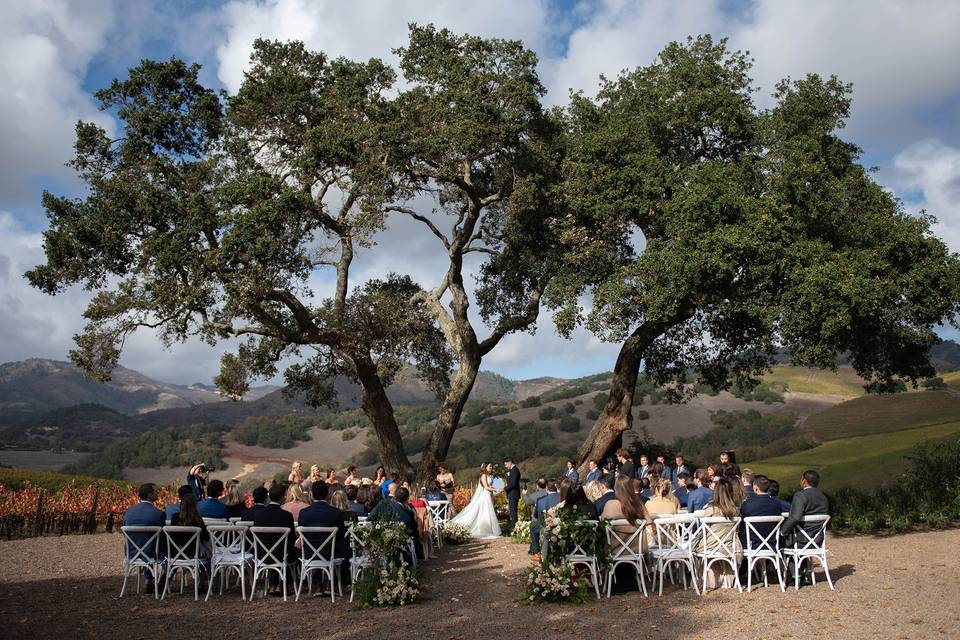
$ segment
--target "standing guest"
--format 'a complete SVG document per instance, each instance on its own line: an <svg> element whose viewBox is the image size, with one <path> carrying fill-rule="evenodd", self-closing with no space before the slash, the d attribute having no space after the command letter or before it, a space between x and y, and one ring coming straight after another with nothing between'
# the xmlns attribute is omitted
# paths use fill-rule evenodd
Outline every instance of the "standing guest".
<svg viewBox="0 0 960 640"><path fill-rule="evenodd" d="M239 481L235 479L231 479L227 484L226 491L223 501L227 507L227 518L241 518L243 513L246 508L245 501L245 497Z"/></svg>
<svg viewBox="0 0 960 640"><path fill-rule="evenodd" d="M564 473L564 477L576 483L580 483L579 473L576 468L574 461L568 459L566 463L566 470Z"/></svg>
<svg viewBox="0 0 960 640"><path fill-rule="evenodd" d="M533 516L534 520L531 525L530 529L531 537L531 544L527 553L537 559L540 552L540 534L543 524L542 518L559 503L560 497L556 481L551 479L546 482L546 494L536 501Z"/></svg>
<svg viewBox="0 0 960 640"><path fill-rule="evenodd" d="M126 510L123 517L123 526L147 526L162 527L165 523L165 513L155 506L157 495L154 484L146 483L139 487L138 492L139 502ZM147 533L130 533L130 538L135 544L153 557L162 557L162 547L157 548L156 541L150 547L146 546L153 534ZM157 577L148 572L147 589L154 589L154 581Z"/></svg>
<svg viewBox="0 0 960 640"><path fill-rule="evenodd" d="M349 499L344 489L338 489L329 494L328 502L332 506L340 510L343 515L344 521L356 522L358 518L358 514L354 512L351 507Z"/></svg>
<svg viewBox="0 0 960 640"><path fill-rule="evenodd" d="M766 476L757 474L753 479L753 494L744 501L740 508L741 517L778 516L782 513L779 500L769 495L770 481ZM774 529L775 524L758 523L754 526L760 538L751 541L755 547ZM743 524L738 532L742 546L747 547L746 524Z"/></svg>
<svg viewBox="0 0 960 640"><path fill-rule="evenodd" d="M305 491L309 491L309 487L315 482L323 482L324 478L321 469L319 465L313 464L310 469L310 474L302 484Z"/></svg>
<svg viewBox="0 0 960 640"><path fill-rule="evenodd" d="M221 499L225 491L224 483L221 480L215 479L210 481L207 487L207 498L198 503L198 509L201 516L205 518L224 519L228 518L228 510L226 505Z"/></svg>
<svg viewBox="0 0 960 640"><path fill-rule="evenodd" d="M584 480L584 484L595 481L599 481L602 477L602 471L599 467L597 462L594 458L588 461L588 472Z"/></svg>
<svg viewBox="0 0 960 640"><path fill-rule="evenodd" d="M753 471L749 469L743 469L740 475L740 479L743 487L744 496L744 500L751 498L754 494L754 482L755 476Z"/></svg>
<svg viewBox="0 0 960 640"><path fill-rule="evenodd" d="M616 479L614 487L614 497L605 501L601 517L606 520L627 520L628 523L614 526L614 530L623 538L627 538L639 528L637 524L642 527L644 522L648 522L650 517L634 488L634 480L622 475ZM641 553L645 552L647 548L646 535L638 535L635 540L634 552Z"/></svg>
<svg viewBox="0 0 960 640"><path fill-rule="evenodd" d="M344 482L345 486L355 485L360 486L361 481L357 473L357 468L354 464L347 467L347 476Z"/></svg>
<svg viewBox="0 0 960 640"><path fill-rule="evenodd" d="M291 514L296 521L301 510L309 506L306 500L305 495L300 484L294 483L287 488L282 506L283 509Z"/></svg>
<svg viewBox="0 0 960 640"><path fill-rule="evenodd" d="M715 536L707 536L698 543L696 548L698 552L709 552L718 550L732 529L738 526L735 520L740 514L740 505L736 501L733 488L735 483L726 478L722 478L716 482L714 499L703 509L703 517L722 517L727 519L728 523L720 523L712 525ZM730 566L723 563L715 563L707 574L704 590L716 588L725 582L727 587L733 576ZM736 556L735 563L738 567L742 559L742 549L739 537L734 536L733 540L734 552Z"/></svg>
<svg viewBox="0 0 960 640"><path fill-rule="evenodd" d="M779 501L783 513L789 513L791 507L791 503L782 499L779 495L780 487L779 482L773 479L770 479L770 484L769 495L775 498Z"/></svg>
<svg viewBox="0 0 960 640"><path fill-rule="evenodd" d="M207 478L209 473L208 468L203 464L196 464L189 471L187 479L187 483L191 488L194 495L200 500L204 499Z"/></svg>
<svg viewBox="0 0 960 640"><path fill-rule="evenodd" d="M252 498L253 502L252 506L244 510L241 517L243 522L253 522L255 519L255 515L266 506L269 498L269 492L264 487L260 486L252 490Z"/></svg>
<svg viewBox="0 0 960 640"><path fill-rule="evenodd" d="M288 477L288 481L292 483L300 484L304 481L304 477L302 473L302 461L294 461L292 464L291 471Z"/></svg>
<svg viewBox="0 0 960 640"><path fill-rule="evenodd" d="M380 486L387 478L384 467L381 465L376 468L375 472L375 476L373 480L373 484Z"/></svg>
<svg viewBox="0 0 960 640"><path fill-rule="evenodd" d="M701 511L714 499L714 492L710 489L711 480L708 476L708 470L698 469L694 474L693 480L696 488L687 495L687 512L692 514L696 512Z"/></svg>
<svg viewBox="0 0 960 640"><path fill-rule="evenodd" d="M362 491L366 487L358 487L356 484L346 485L345 491L345 495L347 499L348 506L355 515L355 518L367 516L367 512L363 502L358 499Z"/></svg>
<svg viewBox="0 0 960 640"><path fill-rule="evenodd" d="M617 477L609 475L604 478L600 487L600 496L594 500L594 505L597 513L602 515L607 502L616 498L615 488Z"/></svg>
<svg viewBox="0 0 960 640"><path fill-rule="evenodd" d="M639 467L637 471L636 477L639 479L640 478L646 477L650 469L649 459L647 454L641 454L639 458Z"/></svg>
<svg viewBox="0 0 960 640"><path fill-rule="evenodd" d="M732 464L730 453L727 451L722 451L719 456L720 465L725 465Z"/></svg>
<svg viewBox="0 0 960 640"><path fill-rule="evenodd" d="M536 489L531 492L524 492L522 499L525 505L530 508L531 514L531 521L533 518L533 514L536 504L539 499L547 494L546 485L547 487L547 482L545 478L538 478L536 482Z"/></svg>
<svg viewBox="0 0 960 640"><path fill-rule="evenodd" d="M179 511L183 498L187 495L192 495L192 490L191 486L186 484L180 486L178 489L178 501L167 506L164 508L166 520L171 520L173 515Z"/></svg>
<svg viewBox="0 0 960 640"><path fill-rule="evenodd" d="M678 452L675 456L675 461L676 465L672 472L673 474L673 479L676 483L680 474L684 473L689 476L692 475L693 471L686 463L684 455Z"/></svg>
<svg viewBox="0 0 960 640"><path fill-rule="evenodd" d="M621 447L616 452L616 457L619 462L619 474L628 476L629 477L635 477L636 473L636 467L629 452L626 448Z"/></svg>
<svg viewBox="0 0 960 640"><path fill-rule="evenodd" d="M299 512L297 523L303 527L337 527L337 532L334 545L334 557L347 560L353 556L348 542L346 524L344 518L344 511L328 503L329 488L327 484L322 482L318 482L311 486L311 493L313 500L312 504ZM318 545L323 541L319 539L307 538L313 544ZM344 572L349 575L349 571Z"/></svg>
<svg viewBox="0 0 960 640"><path fill-rule="evenodd" d="M674 494L682 508L687 508L687 498L690 491L694 488L690 474L684 472L679 474L678 474L675 486L674 487Z"/></svg>
<svg viewBox="0 0 960 640"><path fill-rule="evenodd" d="M446 495L441 490L440 484L436 480L432 480L427 483L427 490L424 495L424 499L430 501L446 501L447 499Z"/></svg>
<svg viewBox="0 0 960 640"><path fill-rule="evenodd" d="M335 469L331 467L332 468L328 468L327 474L325 480L328 485L338 485L339 481L337 478Z"/></svg>
<svg viewBox="0 0 960 640"><path fill-rule="evenodd" d="M453 475L444 465L439 465L436 480L440 485L441 489L447 496L447 500L452 500L455 484L455 480Z"/></svg>

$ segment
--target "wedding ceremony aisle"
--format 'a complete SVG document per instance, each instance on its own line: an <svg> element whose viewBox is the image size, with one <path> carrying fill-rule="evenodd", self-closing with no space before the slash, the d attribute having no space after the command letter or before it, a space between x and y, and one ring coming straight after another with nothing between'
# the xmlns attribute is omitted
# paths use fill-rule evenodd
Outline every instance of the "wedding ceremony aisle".
<svg viewBox="0 0 960 640"><path fill-rule="evenodd" d="M191 637L288 639L305 636L335 639L452 638L663 638L772 637L771 624L782 638L869 637L873 638L958 637L960 610L953 596L960 588L955 551L960 545L960 529L883 537L831 537L831 565L836 592L822 584L784 593L775 588L762 588L751 594L717 590L703 597L668 585L662 597L632 593L579 605L528 606L519 603L522 571L529 561L524 548L505 538L446 548L425 566L427 590L421 603L394 609L358 610L344 598L332 604L327 597L309 597L298 602L258 597L252 602L241 602L238 593L211 596L210 602L193 602L192 595L173 593L163 602L137 594L119 599L121 547L119 534L50 537L0 542L0 614L3 638L34 638L41 628L45 637L111 638Z"/></svg>

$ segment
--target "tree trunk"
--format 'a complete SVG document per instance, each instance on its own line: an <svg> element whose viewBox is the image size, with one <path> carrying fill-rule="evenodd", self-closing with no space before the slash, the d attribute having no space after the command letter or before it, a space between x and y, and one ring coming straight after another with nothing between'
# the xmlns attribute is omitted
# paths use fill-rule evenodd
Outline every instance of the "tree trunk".
<svg viewBox="0 0 960 640"><path fill-rule="evenodd" d="M371 422L378 437L380 447L379 458L388 473L398 473L404 478L412 479L414 475L414 468L407 457L391 403L373 362L369 356L353 358L363 393L362 402L362 409Z"/></svg>
<svg viewBox="0 0 960 640"><path fill-rule="evenodd" d="M455 431L459 424L465 404L468 400L479 371L481 360L478 352L474 358L461 359L460 365L451 383L450 389L445 397L436 421L431 439L421 458L417 473L417 481L422 483L434 478L436 474L437 466L445 460Z"/></svg>

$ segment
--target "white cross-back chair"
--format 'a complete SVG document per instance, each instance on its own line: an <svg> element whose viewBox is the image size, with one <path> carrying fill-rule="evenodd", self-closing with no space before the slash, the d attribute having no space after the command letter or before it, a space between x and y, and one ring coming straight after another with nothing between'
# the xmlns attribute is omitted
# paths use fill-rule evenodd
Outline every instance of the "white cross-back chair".
<svg viewBox="0 0 960 640"><path fill-rule="evenodd" d="M783 521L783 516L755 516L744 518L746 546L742 549L747 562L747 592L750 593L752 589L752 579L755 566L768 562L773 564L777 572L778 582L782 592L785 591L784 577L781 568L781 559L779 543L780 527ZM764 586L768 586L767 571L763 570ZM766 534L761 533L760 529L768 529Z"/></svg>
<svg viewBox="0 0 960 640"><path fill-rule="evenodd" d="M201 528L194 526L166 526L163 530L167 542L166 574L161 601L169 592L169 587L172 576L179 570L181 579L180 590L182 594L186 575L188 572L193 579L195 601L199 599L199 575L202 568L202 562L200 558L200 538Z"/></svg>
<svg viewBox="0 0 960 640"><path fill-rule="evenodd" d="M246 571L248 566L252 565L253 555L249 552L246 542L246 528L234 525L212 525L207 528L212 546L210 577L205 601L209 600L213 587L214 580L219 573L221 578L220 592L222 596L225 580L229 588L229 576L232 572L236 572L240 584L242 599L246 600Z"/></svg>
<svg viewBox="0 0 960 640"><path fill-rule="evenodd" d="M823 568L829 587L833 590L834 588L827 564L826 531L830 519L830 515L805 515L793 532L793 545L783 547L782 554L785 560L790 559L794 560L794 577L795 589L799 590L800 565L808 559L811 563L811 577L815 585L816 580L813 570L812 561L817 560ZM813 535L809 534L803 525L809 523L817 523L817 528Z"/></svg>
<svg viewBox="0 0 960 640"><path fill-rule="evenodd" d="M312 594L312 572L321 571L329 578L331 601L335 601L335 588L338 582L340 565L342 560L335 558L335 545L338 527L298 527L301 544L301 555L300 576L296 589L296 598L298 602L304 581L308 581L308 590ZM340 589L342 594L342 582Z"/></svg>
<svg viewBox="0 0 960 640"><path fill-rule="evenodd" d="M742 586L739 580L738 567L738 529L742 518L736 517L731 519L723 517L706 517L700 519L701 544L696 547L695 555L702 563L703 572L702 577L703 593L706 592L707 581L710 568L717 563L729 565L734 577L734 584L742 593Z"/></svg>
<svg viewBox="0 0 960 640"><path fill-rule="evenodd" d="M224 518L202 517L203 521L205 525L215 525L228 524L228 519Z"/></svg>
<svg viewBox="0 0 960 640"><path fill-rule="evenodd" d="M228 521L232 524L236 524L242 520L242 518L240 517L230 517Z"/></svg>
<svg viewBox="0 0 960 640"><path fill-rule="evenodd" d="M600 578L599 563L596 556L585 551L580 544L576 544L572 550L565 556L564 560L568 563L574 566L580 565L586 567L590 573L592 585L595 591L597 599L600 599ZM579 522L579 526L590 526L595 527L599 525L598 521L592 520Z"/></svg>
<svg viewBox="0 0 960 640"><path fill-rule="evenodd" d="M158 584L160 580L160 571L164 562L158 546L161 536L162 527L156 526L122 526L121 530L124 540L124 550L123 565L124 579L120 597L124 596L129 576L132 572L137 572L137 591L139 595L141 577L144 571L148 571L153 578L155 599L159 597ZM138 543L136 538L141 538L142 542Z"/></svg>
<svg viewBox="0 0 960 640"><path fill-rule="evenodd" d="M656 544L650 548L650 554L656 561L655 571L659 576L659 586L658 595L662 595L665 574L675 566L680 565L684 589L687 589L687 572L689 572L694 589L699 593L694 552L696 543L697 517L692 515L678 515L656 518L653 522Z"/></svg>
<svg viewBox="0 0 960 640"><path fill-rule="evenodd" d="M443 546L443 538L445 525L449 521L450 517L449 501L426 501L427 505L428 513L431 519L431 543L438 549Z"/></svg>
<svg viewBox="0 0 960 640"><path fill-rule="evenodd" d="M610 522L606 530L607 543L610 548L609 566L606 577L607 597L610 598L615 574L616 567L621 564L627 564L635 568L638 585L645 596L647 596L645 559L642 549L643 538L646 524L642 519L633 523L637 528L633 533L619 532L613 529L618 526L628 526L632 523L625 519L618 519Z"/></svg>
<svg viewBox="0 0 960 640"><path fill-rule="evenodd" d="M264 597L267 593L270 573L276 571L280 580L284 602L287 598L287 592L288 538L290 534L290 529L286 527L264 527L252 526L247 530L252 539L254 559L254 571L250 597L251 602L255 593L257 580L262 575L264 579Z"/></svg>
<svg viewBox="0 0 960 640"><path fill-rule="evenodd" d="M371 567L370 557L363 545L355 530L350 529L348 534L350 538L350 543L352 551L352 556L350 560L351 587L350 602L353 602L354 596L354 592L357 579L360 574ZM362 527L369 526L369 520L360 520L357 526Z"/></svg>

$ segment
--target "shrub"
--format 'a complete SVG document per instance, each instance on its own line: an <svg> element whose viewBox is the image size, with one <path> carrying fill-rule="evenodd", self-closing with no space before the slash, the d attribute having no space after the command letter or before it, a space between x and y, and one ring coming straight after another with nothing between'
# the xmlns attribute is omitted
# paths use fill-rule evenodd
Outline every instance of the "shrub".
<svg viewBox="0 0 960 640"><path fill-rule="evenodd" d="M689 459L711 459L717 451L736 449L738 460L742 463L804 450L814 446L813 441L796 426L797 417L789 412L762 414L755 410L741 411L718 411L710 417L716 426L705 433L687 438L675 438L674 449L685 453Z"/></svg>
<svg viewBox="0 0 960 640"><path fill-rule="evenodd" d="M523 601L529 604L566 601L583 602L587 599L587 581L585 577L576 573L571 564L565 562L557 566L549 563L537 563L529 567L526 572L527 576L525 590L523 594Z"/></svg>
<svg viewBox="0 0 960 640"><path fill-rule="evenodd" d="M581 399L577 399L574 401L574 405L579 406L583 404L583 400Z"/></svg>
<svg viewBox="0 0 960 640"><path fill-rule="evenodd" d="M565 416L559 420L559 430L565 432L578 432L580 429L580 420L573 416Z"/></svg>
<svg viewBox="0 0 960 640"><path fill-rule="evenodd" d="M541 420L551 420L555 418L557 414L557 409L553 406L548 406L541 409L538 415Z"/></svg>
<svg viewBox="0 0 960 640"><path fill-rule="evenodd" d="M592 401L594 406L598 411L603 409L608 399L609 395L605 391L597 394L592 397Z"/></svg>
<svg viewBox="0 0 960 640"><path fill-rule="evenodd" d="M586 413L586 418L589 420L595 420L599 418L599 411L591 408Z"/></svg>
<svg viewBox="0 0 960 640"><path fill-rule="evenodd" d="M947 388L947 386L942 377L932 377L934 378L929 378L923 381L921 385L924 389L931 390L943 390Z"/></svg>
<svg viewBox="0 0 960 640"><path fill-rule="evenodd" d="M575 413L576 409L575 405L572 403L566 403L563 408L563 412L566 414L570 415Z"/></svg>
<svg viewBox="0 0 960 640"><path fill-rule="evenodd" d="M541 405L541 400L540 396L530 396L521 401L521 407L525 408L529 408L536 407Z"/></svg>
<svg viewBox="0 0 960 640"><path fill-rule="evenodd" d="M342 432L341 437L343 441L348 441L352 440L357 436L357 432L350 430L346 430Z"/></svg>

